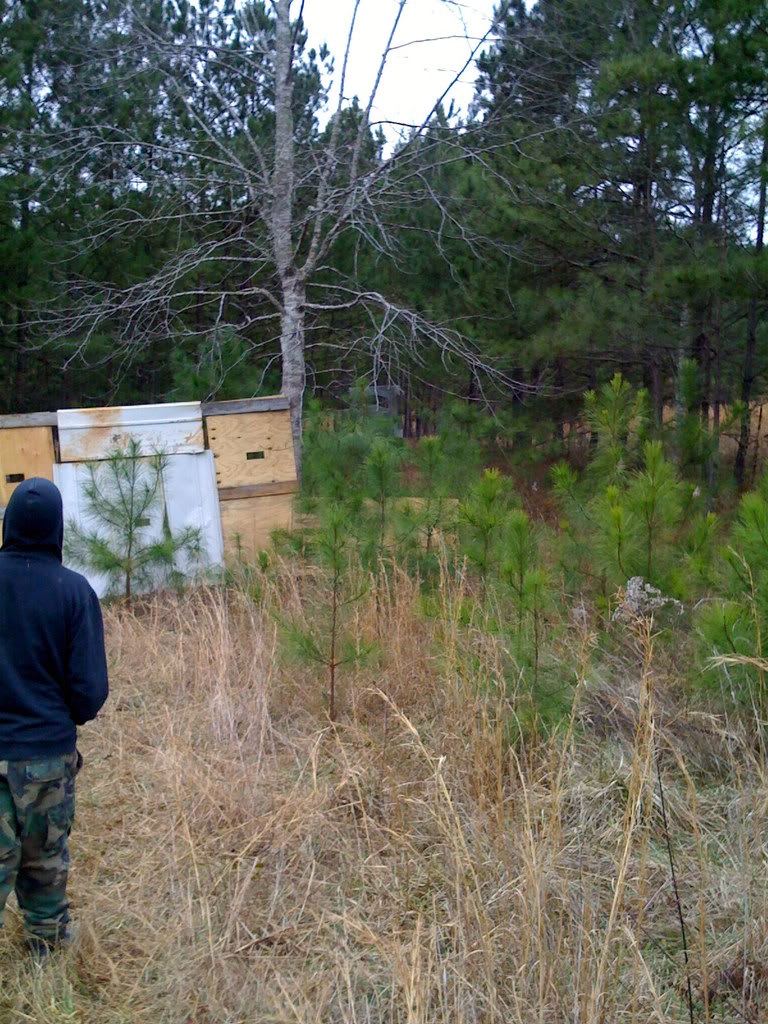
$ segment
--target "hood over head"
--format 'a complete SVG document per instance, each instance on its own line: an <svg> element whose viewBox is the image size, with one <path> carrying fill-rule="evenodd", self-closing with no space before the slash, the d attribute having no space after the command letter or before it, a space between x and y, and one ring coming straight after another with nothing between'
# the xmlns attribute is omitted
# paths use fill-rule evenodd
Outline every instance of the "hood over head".
<svg viewBox="0 0 768 1024"><path fill-rule="evenodd" d="M57 487L49 481L41 478L31 478L21 483L14 491L5 512L2 531L3 551L50 554L62 561L63 531L63 508L61 495Z"/></svg>

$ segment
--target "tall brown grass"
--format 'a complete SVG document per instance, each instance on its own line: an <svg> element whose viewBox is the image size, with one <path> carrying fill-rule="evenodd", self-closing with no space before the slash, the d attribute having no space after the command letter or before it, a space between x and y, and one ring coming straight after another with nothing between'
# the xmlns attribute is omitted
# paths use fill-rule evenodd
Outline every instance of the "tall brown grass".
<svg viewBox="0 0 768 1024"><path fill-rule="evenodd" d="M344 674L339 722L326 718L323 675L284 658L274 621L281 616L301 617L322 596L322 582L285 573L263 580L258 607L243 592L209 590L106 612L113 695L103 716L80 736L86 763L79 782L71 893L81 933L73 949L39 967L23 955L15 906L0 944L0 1022L202 1024L339 1022L345 1024L524 1024L688 1021L685 972L655 775L657 753L665 784L672 846L691 948L691 974L697 1020L764 1021L768 886L764 857L768 778L747 730L724 719L686 712L647 624L623 628L611 662L599 659L584 616L561 644L575 694L573 715L551 736L514 726L523 695L498 634L461 623L462 582L443 579L437 613L425 616L419 587L404 575L392 573L354 607L355 631L380 644L377 659Z"/></svg>

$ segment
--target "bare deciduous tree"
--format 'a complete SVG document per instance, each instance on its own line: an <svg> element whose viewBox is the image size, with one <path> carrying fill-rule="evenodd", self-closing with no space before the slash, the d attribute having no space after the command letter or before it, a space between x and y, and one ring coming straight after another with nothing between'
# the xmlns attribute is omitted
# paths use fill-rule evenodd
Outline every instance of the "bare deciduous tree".
<svg viewBox="0 0 768 1024"><path fill-rule="evenodd" d="M366 341L381 368L420 358L422 349L437 347L444 362L467 364L476 375L496 372L458 331L436 323L341 274L333 262L333 248L350 231L388 256L397 256L397 246L387 230L385 211L401 203L410 183L422 180L430 160L429 128L451 88L474 61L493 28L470 43L466 62L420 124L411 125L407 137L385 156L375 139L372 112L401 21L408 0L398 0L365 107L350 103L346 95L347 71L363 0L355 0L341 66L336 108L323 134L311 128L314 110L306 111L306 92L314 87L317 104L325 97L314 52L304 55L303 1L273 0L271 19L263 4L248 5L214 29L202 18L172 37L138 15L135 4L121 6L134 54L125 76L155 75L159 116L187 126L182 139L158 129L153 139L109 122L62 134L56 144L72 163L88 164L97 152L124 181L120 199L107 210L88 241L93 245L132 229L136 218L130 202L137 191L153 190L161 178L163 198L152 215L168 226L176 226L180 240L161 268L146 279L121 289L69 282L66 335L82 338L81 353L94 333L109 323L126 355L169 331L182 336L199 329L188 325L191 309L205 307L217 330L226 326L244 330L269 320L278 325L282 391L289 398L295 449L300 452L303 398L307 377L307 313L355 307L368 309L375 327ZM221 276L215 284L201 283L202 267L219 266ZM455 131L456 159L463 159L466 127ZM233 268L247 269L236 279Z"/></svg>

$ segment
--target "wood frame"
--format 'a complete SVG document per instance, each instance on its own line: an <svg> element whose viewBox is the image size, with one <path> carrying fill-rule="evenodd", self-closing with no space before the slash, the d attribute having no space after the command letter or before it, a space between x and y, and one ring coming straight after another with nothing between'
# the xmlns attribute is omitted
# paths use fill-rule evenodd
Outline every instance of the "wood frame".
<svg viewBox="0 0 768 1024"><path fill-rule="evenodd" d="M220 501L236 500L244 498L261 497L298 493L299 489L298 482L294 480L282 482L248 485L221 487L218 490Z"/></svg>
<svg viewBox="0 0 768 1024"><path fill-rule="evenodd" d="M267 397L238 400L205 402L201 404L203 417L233 414L243 414L264 412L285 411L290 409L289 400L282 395Z"/></svg>
<svg viewBox="0 0 768 1024"><path fill-rule="evenodd" d="M39 413L3 415L0 415L0 429L11 429L31 427L57 427L57 414L54 412L50 413L46 412L37 412Z"/></svg>

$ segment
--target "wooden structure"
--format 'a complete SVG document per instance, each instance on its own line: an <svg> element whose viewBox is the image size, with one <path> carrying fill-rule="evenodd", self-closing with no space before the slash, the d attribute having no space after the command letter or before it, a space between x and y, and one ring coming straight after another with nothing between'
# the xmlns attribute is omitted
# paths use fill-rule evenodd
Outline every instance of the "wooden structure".
<svg viewBox="0 0 768 1024"><path fill-rule="evenodd" d="M56 424L56 415L46 413L27 416L0 416L0 506L4 508L17 485L29 477L41 477L53 481L53 465L56 461L54 442L54 428Z"/></svg>
<svg viewBox="0 0 768 1024"><path fill-rule="evenodd" d="M250 561L269 543L271 532L278 528L290 529L293 522L293 499L298 487L288 400L281 396L224 402L190 403L77 410L0 417L0 510L4 508L17 484L34 475L54 480L54 465L76 464L103 459L116 447L125 447L132 437L141 442L143 451L161 450L173 455L211 452L214 460L217 497L226 557Z"/></svg>
<svg viewBox="0 0 768 1024"><path fill-rule="evenodd" d="M208 445L214 455L225 550L228 557L251 561L260 548L266 547L274 529L291 529L293 521L293 498L298 488L288 400L280 395L269 398L225 402L203 403L203 413Z"/></svg>

